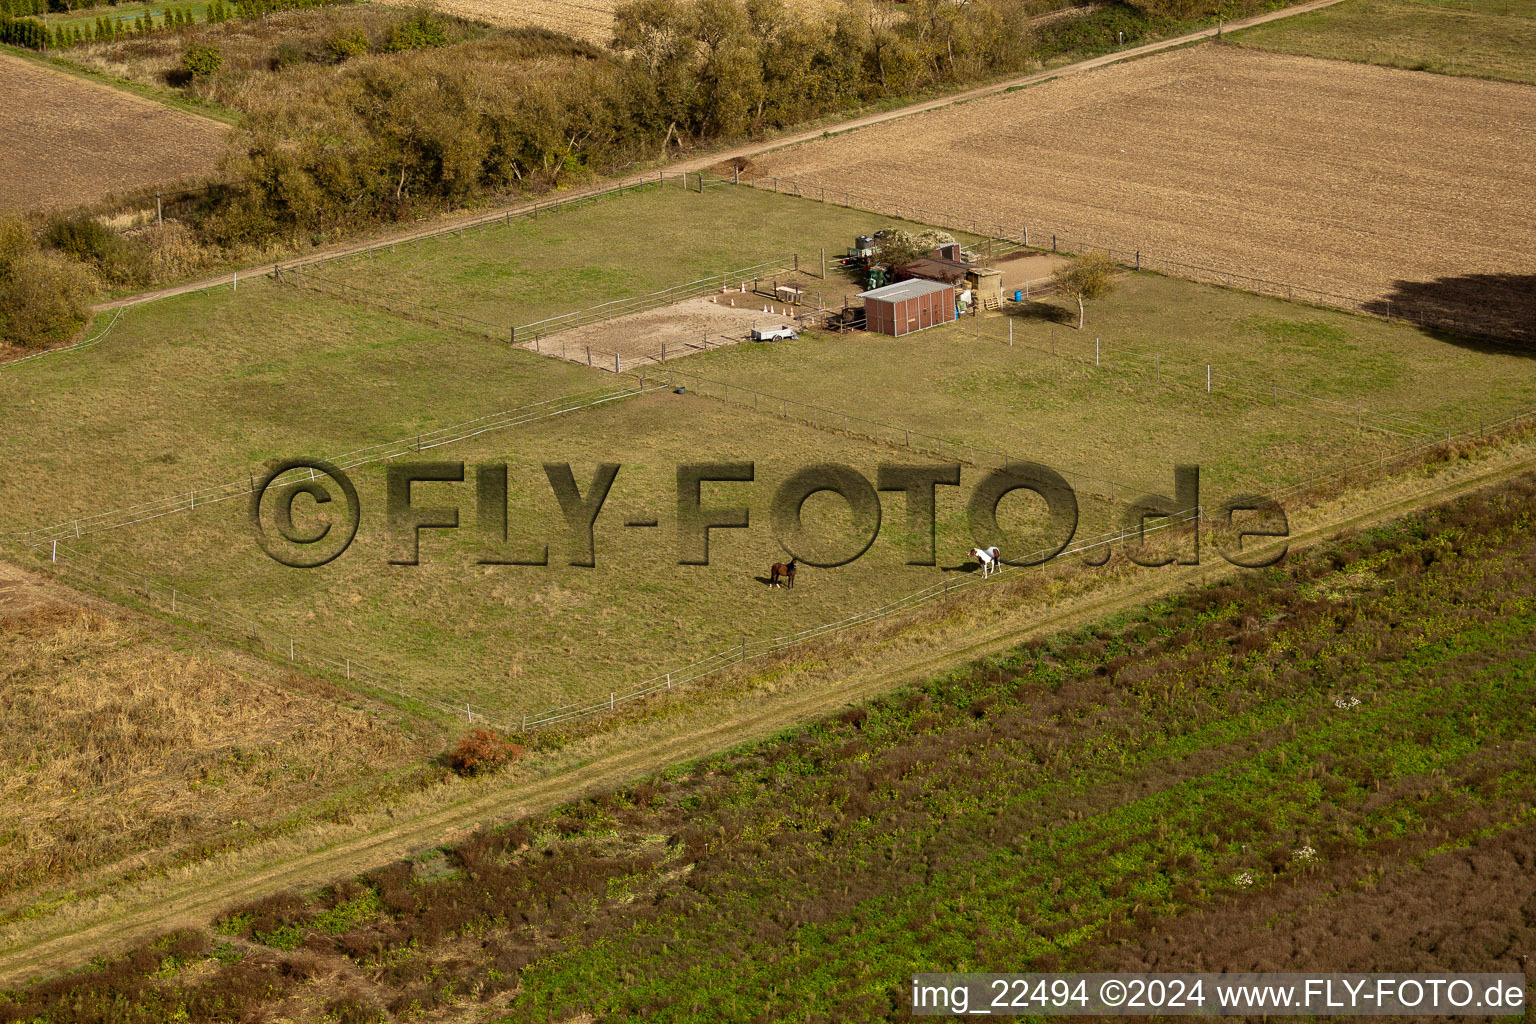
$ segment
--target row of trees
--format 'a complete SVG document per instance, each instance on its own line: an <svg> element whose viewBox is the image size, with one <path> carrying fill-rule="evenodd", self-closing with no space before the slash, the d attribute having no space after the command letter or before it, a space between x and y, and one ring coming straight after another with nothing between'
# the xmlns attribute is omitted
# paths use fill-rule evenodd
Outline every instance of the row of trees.
<svg viewBox="0 0 1536 1024"><path fill-rule="evenodd" d="M15 18L0 16L0 41L32 49L64 49L90 42L111 42L164 30L179 30L192 27L198 22L190 6L168 8L158 21L150 11L122 18L99 15L92 22L50 26L33 18ZM213 25L228 20L233 8L222 0L213 0L206 9L204 24Z"/></svg>
<svg viewBox="0 0 1536 1024"><path fill-rule="evenodd" d="M634 0L617 11L614 49L570 50L571 43L546 37L541 43L561 59L555 72L544 62L477 61L457 53L404 55L391 62L352 62L348 75L325 83L328 95L292 93L245 117L227 175L236 183L206 222L209 236L222 242L257 242L285 231L309 233L379 216L402 216L425 205L458 203L487 190L554 188L703 140L786 126L853 104L974 79L1030 59L1022 0L980 0L959 6L946 0L916 0L903 15L862 0L848 0L827 22L808 18L781 0ZM524 48L541 41L523 37Z"/></svg>
<svg viewBox="0 0 1536 1024"><path fill-rule="evenodd" d="M31 18L0 14L0 42L35 49L64 49L90 42L109 42L166 30L179 30L192 27L198 23L191 5L167 8L158 20L152 12L140 12L137 16L117 17L99 15L90 23L78 22L50 27L44 22ZM205 9L203 24L212 25L224 23L235 15L248 20L255 20L279 11L329 6L346 0L239 0L234 4L219 0L212 0ZM19 0L18 5L33 6L32 0ZM403 44L396 49L410 48Z"/></svg>
<svg viewBox="0 0 1536 1024"><path fill-rule="evenodd" d="M1030 23L1039 6L1029 0L914 0L904 5L844 0L823 17L808 16L784 0L631 0L616 11L614 46L602 50L531 30L444 51L348 62L342 76L311 80L305 90L283 91L244 119L226 173L234 184L207 220L205 237L225 243L314 234L379 217L396 217L507 188L539 190L661 158L678 147L797 125L837 110L940 90L1040 66L1045 59L1115 45L1118 31L1128 39L1181 27L1168 4L1193 17L1272 6L1278 0L1139 0L1111 3L1083 17L1037 28ZM304 3L308 0L241 0L245 4Z"/></svg>

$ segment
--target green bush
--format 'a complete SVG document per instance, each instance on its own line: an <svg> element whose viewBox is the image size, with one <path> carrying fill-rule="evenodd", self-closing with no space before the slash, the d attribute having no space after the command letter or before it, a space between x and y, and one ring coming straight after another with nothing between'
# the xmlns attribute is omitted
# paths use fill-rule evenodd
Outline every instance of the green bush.
<svg viewBox="0 0 1536 1024"><path fill-rule="evenodd" d="M205 77L218 71L223 65L223 54L217 46L193 43L187 46L182 54L182 68L195 77Z"/></svg>
<svg viewBox="0 0 1536 1024"><path fill-rule="evenodd" d="M445 46L449 42L444 24L428 10L418 9L411 15L391 25L382 48L385 52L397 52L406 50Z"/></svg>
<svg viewBox="0 0 1536 1024"><path fill-rule="evenodd" d="M88 315L88 304L97 289L94 277L84 266L59 253L38 251L24 224L13 218L0 219L0 340L24 347L40 347L65 341L82 326Z"/></svg>
<svg viewBox="0 0 1536 1024"><path fill-rule="evenodd" d="M309 57L308 52L296 42L290 41L283 41L276 47L271 63L274 70L278 70L299 65L306 62Z"/></svg>
<svg viewBox="0 0 1536 1024"><path fill-rule="evenodd" d="M121 239L88 213L60 214L49 221L43 240L47 246L82 262L94 264L98 269L106 269L116 259L121 248Z"/></svg>
<svg viewBox="0 0 1536 1024"><path fill-rule="evenodd" d="M348 29L339 29L327 37L323 44L324 53L334 62L339 63L353 57L367 54L369 47L369 41L362 29L355 27Z"/></svg>

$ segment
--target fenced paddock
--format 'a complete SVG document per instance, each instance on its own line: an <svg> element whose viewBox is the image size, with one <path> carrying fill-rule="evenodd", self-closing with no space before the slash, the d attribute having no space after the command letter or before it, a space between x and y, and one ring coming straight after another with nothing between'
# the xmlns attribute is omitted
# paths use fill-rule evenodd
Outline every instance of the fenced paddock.
<svg viewBox="0 0 1536 1024"><path fill-rule="evenodd" d="M378 573L384 559L376 536L372 547L348 552L345 573L320 587L274 599L288 585L257 578L263 567L229 564L229 539L250 480L168 496L19 539L32 555L120 599L216 630L278 658L393 696L409 707L511 729L532 729L618 708L637 700L970 591L971 579L957 575L936 580L881 564L867 577L804 577L799 597L817 595L802 605L772 604L779 595L752 579L765 568L764 556L782 557L765 536L762 548L739 548L701 594L695 581L650 570L656 551L643 544L621 545L616 560L601 562L620 571L588 585L557 565L528 571L533 586L498 587L483 576L467 575L466 546L452 541L445 548L428 541L420 574L404 579ZM543 410L519 408L334 456L339 462L363 469L365 508L378 506L376 470L366 469L390 458L445 457L469 462L507 460L530 470L541 458L631 460L637 450L645 462L737 452L761 460L761 451L792 451L798 458L870 464L898 450L982 469L1042 454L1026 445L1013 449L900 425L913 409L891 409L889 418L869 417L821 404L790 380L790 392L748 386L677 365L649 368L590 397ZM1392 464L1402 452L1424 452L1443 442L1406 418L1372 412L1362 427L1358 410L1326 407L1327 398L1281 387L1280 380L1245 381L1241 375L1214 371L1211 392L1202 389L1203 368L1122 345L1107 346L1093 359L1086 335L1060 330L1057 342L1015 328L1010 347L1006 318L955 326L947 344L983 344L1000 357L1017 362L1028 352L1098 390L1120 388L1128 377L1148 387L1161 383L1197 421L1219 406L1238 410L1244 417L1280 403L1273 415L1293 423L1306 402L1323 399L1316 418L1351 456L1266 489L1284 498ZM1071 464L1057 465L1086 496L1096 518L1080 534L1086 544L1115 533L1116 507L1128 494L1167 489L1170 464L1124 478ZM614 513L652 507L640 497L614 495ZM472 659L426 638L450 634L472 649ZM793 345L757 347L791 361L805 360ZM445 603L443 595L469 593L465 604ZM869 350L843 350L856 361L869 359ZM692 398L678 398L671 389L686 383ZM719 352L705 359L730 363L733 352ZM539 657L518 659L523 650L539 650ZM531 600L518 603L515 592L526 589ZM699 412L699 397L718 412ZM1214 406L1188 407L1191 397ZM763 463L763 478L779 471Z"/></svg>
<svg viewBox="0 0 1536 1024"><path fill-rule="evenodd" d="M529 710L530 705L487 704L424 693L418 682L366 655L358 656L332 636L298 638L215 602L177 589L174 585L54 542L29 549L35 563L77 584L150 609L215 635L240 640L274 657L378 694L397 696L402 704L514 733L545 729L627 709L634 702L679 692L684 697L692 688L734 670L747 670L769 658L885 623L936 602L973 600L982 597L987 583L973 574L908 591L849 615L778 636L748 637L646 677L633 677L601 697ZM1390 454L1350 462L1287 484L1276 491L1278 501L1302 500L1378 478L1380 474L1407 469L1459 445L1528 433L1536 426L1536 408L1437 439L1409 444ZM1083 538L1054 561L1033 567L1004 567L997 581L1032 578L1044 582L1077 570L1070 557L1090 554L1105 544L1121 544L1129 538L1123 529L1115 528ZM1194 508L1147 532L1175 531L1194 523L1199 530L1208 528L1206 511Z"/></svg>
<svg viewBox="0 0 1536 1024"><path fill-rule="evenodd" d="M205 495L193 506L191 495L93 520L97 528L75 539L71 523L59 524L46 544L50 560L54 539L71 559L93 558L116 567L136 566L152 599L206 600L260 624L268 653L279 653L271 637L292 638L297 654L306 642L350 650L350 659L405 683L409 692L444 704L509 709L595 700L634 675L668 671L680 653L714 649L763 635L795 633L932 582L939 569L906 565L906 520L892 515L867 555L842 569L803 573L792 599L763 582L769 563L784 558L769 528L768 507L776 486L797 468L818 463L851 464L873 480L880 462L930 462L917 443L902 453L849 432L810 430L795 417L745 416L740 406L670 391L660 373L632 397L427 449L420 458L509 467L508 557L547 549L548 565L482 565L485 541L475 526L474 470L463 485L417 485L416 502L458 503L463 530L422 533L420 565L398 566L384 516L384 464L372 461L350 472L364 511L356 540L343 556L315 572L299 573L273 562L250 540L245 483ZM739 486L710 486L709 503L728 499L750 509L752 529L713 532L709 566L680 565L674 526L678 464L699 461L754 462L756 480ZM542 466L567 461L585 492L595 463L614 462L622 466L597 525L594 567L570 566L575 550ZM971 543L962 523L963 505L941 509L939 556L943 565L956 566ZM842 505L827 497L825 507L806 509L819 534L838 541L851 526ZM1083 535L1111 528L1109 504L1083 497ZM659 522L649 530L624 527L635 519Z"/></svg>
<svg viewBox="0 0 1536 1024"><path fill-rule="evenodd" d="M673 356L723 343L719 328L726 323L740 323L743 330L730 334L730 340L739 340L750 326L774 319L768 312L754 313L748 292L736 291L744 305L730 307L731 291L759 278L795 275L799 257L793 254L643 294L619 299L522 325L490 323L428 304L398 298L390 293L340 281L306 267L274 271L277 281L348 302L353 302L440 327L507 342L528 350L620 373L640 365L665 360L667 340L674 342ZM721 304L713 308L694 300L723 295Z"/></svg>
<svg viewBox="0 0 1536 1024"><path fill-rule="evenodd" d="M1143 267L1384 317L1415 319L1462 333L1533 339L1536 256L1525 240L1536 236L1536 174L1525 141L1536 128L1536 93L1521 86L1203 45L965 105L963 114L947 111L915 116L763 156L756 185L962 227L974 221L984 231L1020 239L1027 224L1030 244L1074 249L1105 248L1127 263L1140 251ZM964 181L965 208L949 211L954 181Z"/></svg>
<svg viewBox="0 0 1536 1024"><path fill-rule="evenodd" d="M836 259L858 236L887 225L915 229L921 226L868 212L794 202L754 190L732 187L726 180L692 173L571 200L555 199L517 215L508 214L473 225L440 229L414 240L376 244L369 249L326 260L285 263L276 268L279 278L329 296L409 316L435 325L521 345L563 330L665 306L752 280L800 272L800 280L840 277ZM826 281L825 303L851 289L851 280Z"/></svg>

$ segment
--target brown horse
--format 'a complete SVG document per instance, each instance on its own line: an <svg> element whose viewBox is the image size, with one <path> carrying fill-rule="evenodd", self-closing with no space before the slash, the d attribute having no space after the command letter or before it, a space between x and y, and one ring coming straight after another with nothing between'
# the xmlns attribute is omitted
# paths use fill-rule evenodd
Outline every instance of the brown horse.
<svg viewBox="0 0 1536 1024"><path fill-rule="evenodd" d="M773 564L770 571L770 586L776 586L781 585L781 577L784 581L782 585L793 589L795 579L797 559L793 556L788 564L778 563Z"/></svg>

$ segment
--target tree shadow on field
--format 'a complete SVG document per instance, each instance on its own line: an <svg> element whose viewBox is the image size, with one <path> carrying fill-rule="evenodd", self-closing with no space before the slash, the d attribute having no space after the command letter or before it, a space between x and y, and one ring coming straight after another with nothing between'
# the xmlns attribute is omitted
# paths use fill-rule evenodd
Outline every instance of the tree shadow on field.
<svg viewBox="0 0 1536 1024"><path fill-rule="evenodd" d="M1429 281L1396 281L1392 293L1362 305L1367 313L1422 322L1427 333L1439 340L1474 350L1509 354L1512 348L1523 355L1536 356L1536 274L1476 274L1437 278Z"/></svg>
<svg viewBox="0 0 1536 1024"><path fill-rule="evenodd" d="M1076 310L1067 308L1040 300L1028 300L1018 303L1007 302L1004 307L1005 315L1018 320L1045 323L1060 324L1076 328L1078 318Z"/></svg>

